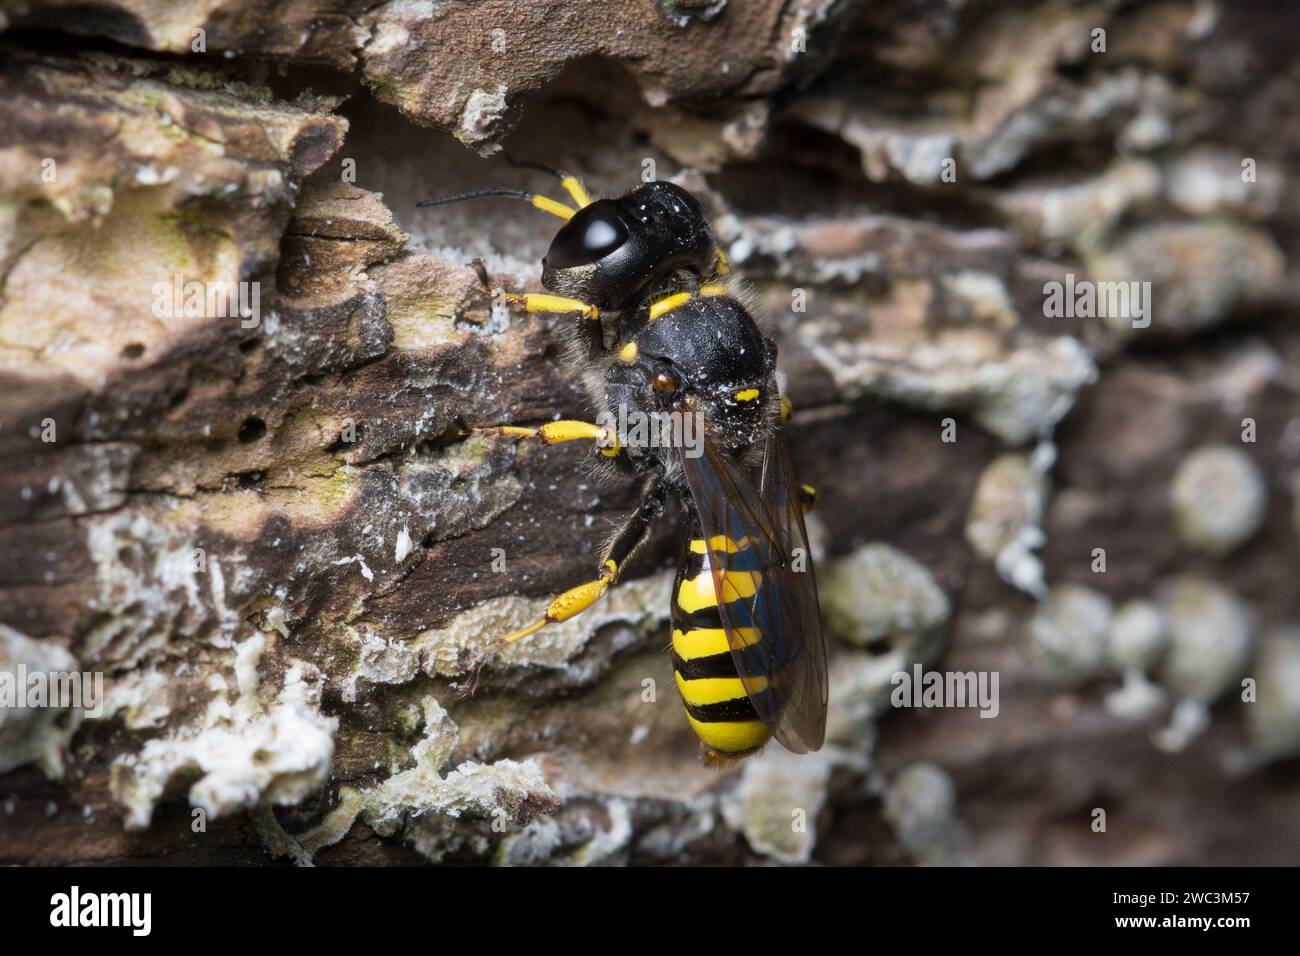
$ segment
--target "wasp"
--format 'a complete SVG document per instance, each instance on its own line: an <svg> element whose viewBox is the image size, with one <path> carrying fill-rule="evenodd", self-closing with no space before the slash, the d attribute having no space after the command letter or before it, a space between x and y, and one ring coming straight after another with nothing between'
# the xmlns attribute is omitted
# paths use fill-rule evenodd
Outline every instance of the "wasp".
<svg viewBox="0 0 1300 956"><path fill-rule="evenodd" d="M554 598L538 621L492 642L477 660L474 674L501 649L592 607L613 587L672 496L682 501L685 525L672 600L672 662L687 718L711 763L751 755L773 738L795 754L817 750L823 745L828 698L825 648L804 515L816 492L795 482L785 432L790 405L777 389L777 344L760 330L698 200L685 189L667 181L647 182L617 198L592 199L577 177L538 164L517 162L556 176L574 205L520 190L494 188L425 200L420 207L493 196L521 199L564 220L541 262L544 293L506 294L507 302L528 311L575 315L566 351L568 363L579 370L599 414L597 422L559 420L534 427L496 426L503 433L550 444L590 440L599 470L641 483L639 503L604 547L594 578ZM626 422L699 422L697 442L636 440ZM475 262L481 282L488 284L486 268Z"/></svg>

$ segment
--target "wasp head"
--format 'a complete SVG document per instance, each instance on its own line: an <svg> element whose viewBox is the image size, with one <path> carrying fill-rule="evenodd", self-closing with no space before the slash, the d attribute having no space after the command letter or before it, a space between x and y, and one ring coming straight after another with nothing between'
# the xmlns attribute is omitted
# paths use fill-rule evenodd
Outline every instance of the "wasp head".
<svg viewBox="0 0 1300 956"><path fill-rule="evenodd" d="M615 200L601 199L583 207L559 229L542 261L542 284L550 291L582 300L604 310L619 307L618 283L625 270L631 232L621 216Z"/></svg>
<svg viewBox="0 0 1300 956"><path fill-rule="evenodd" d="M717 244L697 202L687 191L669 182L650 182L617 199L600 199L578 210L557 232L542 262L542 284L549 291L588 302L602 310L621 310L635 302L651 284L680 268L702 274L712 265Z"/></svg>

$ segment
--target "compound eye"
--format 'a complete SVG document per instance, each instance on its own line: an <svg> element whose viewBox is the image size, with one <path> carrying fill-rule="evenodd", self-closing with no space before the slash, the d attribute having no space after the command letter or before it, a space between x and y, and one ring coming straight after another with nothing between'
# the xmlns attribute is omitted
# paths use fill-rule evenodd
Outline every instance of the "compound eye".
<svg viewBox="0 0 1300 956"><path fill-rule="evenodd" d="M677 390L680 386L680 380L673 374L669 372L661 371L656 375L654 382L654 388L659 391L672 392Z"/></svg>
<svg viewBox="0 0 1300 956"><path fill-rule="evenodd" d="M611 200L599 200L578 211L556 234L546 255L545 263L548 267L561 269L593 263L616 250L629 239L629 231L618 215L615 205Z"/></svg>

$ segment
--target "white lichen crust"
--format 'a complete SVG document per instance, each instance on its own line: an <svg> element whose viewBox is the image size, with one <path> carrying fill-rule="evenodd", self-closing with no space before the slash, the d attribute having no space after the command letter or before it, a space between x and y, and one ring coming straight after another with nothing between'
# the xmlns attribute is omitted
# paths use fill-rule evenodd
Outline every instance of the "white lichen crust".
<svg viewBox="0 0 1300 956"><path fill-rule="evenodd" d="M1266 486L1258 469L1243 450L1226 446L1198 448L1180 464L1171 486L1171 501L1179 532L1188 545L1216 557L1223 557L1251 538L1260 526L1266 507Z"/></svg>

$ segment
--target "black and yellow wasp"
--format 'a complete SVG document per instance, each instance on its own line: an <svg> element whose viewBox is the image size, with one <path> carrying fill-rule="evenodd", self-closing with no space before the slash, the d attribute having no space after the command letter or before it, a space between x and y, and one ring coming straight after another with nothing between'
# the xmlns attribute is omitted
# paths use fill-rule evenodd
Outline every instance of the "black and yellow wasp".
<svg viewBox="0 0 1300 956"><path fill-rule="evenodd" d="M594 441L602 470L642 481L640 504L605 547L595 579L555 597L539 621L495 641L476 663L478 668L503 647L590 608L615 583L672 494L683 500L687 526L674 588L672 650L675 677L692 727L704 745L706 758L740 757L755 752L773 737L796 754L820 749L824 740L827 705L826 663L816 587L803 514L814 493L794 480L785 437L788 404L777 389L775 343L762 334L746 307L713 231L693 195L668 181L649 182L616 199L591 199L576 177L538 166L558 177L578 208L524 191L487 189L424 201L423 206L489 196L513 196L564 219L541 264L544 293L506 296L529 311L579 315L568 350L606 424L557 420L535 428L502 426L503 433L554 443L582 439ZM670 420L667 415L702 423L700 442L638 441L614 422Z"/></svg>

